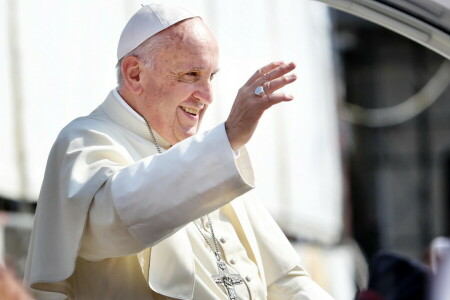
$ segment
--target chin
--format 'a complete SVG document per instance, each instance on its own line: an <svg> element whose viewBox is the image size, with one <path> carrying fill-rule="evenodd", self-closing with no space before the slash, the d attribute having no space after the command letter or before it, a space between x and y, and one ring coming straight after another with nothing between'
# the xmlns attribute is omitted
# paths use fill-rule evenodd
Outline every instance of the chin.
<svg viewBox="0 0 450 300"><path fill-rule="evenodd" d="M198 130L196 129L191 129L193 130L185 131L183 132L178 135L177 136L178 140L181 141L190 137L195 136L193 135L197 134Z"/></svg>

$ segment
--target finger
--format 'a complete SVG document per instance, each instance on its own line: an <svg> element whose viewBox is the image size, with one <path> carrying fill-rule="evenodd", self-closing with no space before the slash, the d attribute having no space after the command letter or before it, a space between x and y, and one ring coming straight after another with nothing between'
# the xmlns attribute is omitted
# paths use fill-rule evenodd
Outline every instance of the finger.
<svg viewBox="0 0 450 300"><path fill-rule="evenodd" d="M291 62L292 63L280 65L279 67L273 69L269 72L259 78L259 85L261 85L266 82L276 79L290 72L296 68L296 67L295 63Z"/></svg>
<svg viewBox="0 0 450 300"><path fill-rule="evenodd" d="M279 89L295 81L296 81L297 77L296 74L289 74L267 82L263 84L263 87L266 94L271 94L278 90Z"/></svg>
<svg viewBox="0 0 450 300"><path fill-rule="evenodd" d="M292 95L283 93L278 93L280 94L272 94L268 95L262 99L261 103L265 106L264 109L267 109L271 107L271 106L279 103L293 100L294 98Z"/></svg>
<svg viewBox="0 0 450 300"><path fill-rule="evenodd" d="M283 62L273 62L257 70L250 78L246 83L246 85L249 85L256 81L256 80L260 78L265 74L274 69L284 64Z"/></svg>

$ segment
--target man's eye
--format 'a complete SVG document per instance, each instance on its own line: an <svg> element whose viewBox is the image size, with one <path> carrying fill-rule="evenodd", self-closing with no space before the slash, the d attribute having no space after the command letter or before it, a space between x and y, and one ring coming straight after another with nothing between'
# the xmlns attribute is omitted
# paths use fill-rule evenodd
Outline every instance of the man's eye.
<svg viewBox="0 0 450 300"><path fill-rule="evenodd" d="M199 73L194 71L192 72L183 73L180 77L181 80L183 81L192 82L197 80L199 76Z"/></svg>
<svg viewBox="0 0 450 300"><path fill-rule="evenodd" d="M186 77L193 79L197 79L195 78L199 77L199 73L197 72L187 72L189 73L185 73L185 77Z"/></svg>

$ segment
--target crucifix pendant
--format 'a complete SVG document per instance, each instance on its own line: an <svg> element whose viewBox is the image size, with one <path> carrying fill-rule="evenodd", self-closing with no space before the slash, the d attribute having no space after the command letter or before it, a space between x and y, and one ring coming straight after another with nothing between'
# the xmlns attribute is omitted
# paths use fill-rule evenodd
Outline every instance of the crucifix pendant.
<svg viewBox="0 0 450 300"><path fill-rule="evenodd" d="M237 300L237 295L235 290L234 285L242 284L244 279L238 274L230 274L225 263L221 258L219 253L215 253L216 259L217 259L218 273L217 275L213 275L212 277L215 283L224 285L228 296L230 300Z"/></svg>

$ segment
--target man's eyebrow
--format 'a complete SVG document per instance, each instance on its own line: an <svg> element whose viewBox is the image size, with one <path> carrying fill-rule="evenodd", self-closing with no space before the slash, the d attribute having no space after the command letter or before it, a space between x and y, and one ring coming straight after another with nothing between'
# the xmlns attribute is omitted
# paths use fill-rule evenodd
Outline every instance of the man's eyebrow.
<svg viewBox="0 0 450 300"><path fill-rule="evenodd" d="M194 67L190 67L189 70L190 71L201 71L207 69L204 67L192 66ZM213 73L215 74L219 72L220 70L220 68L217 68Z"/></svg>

